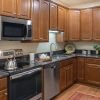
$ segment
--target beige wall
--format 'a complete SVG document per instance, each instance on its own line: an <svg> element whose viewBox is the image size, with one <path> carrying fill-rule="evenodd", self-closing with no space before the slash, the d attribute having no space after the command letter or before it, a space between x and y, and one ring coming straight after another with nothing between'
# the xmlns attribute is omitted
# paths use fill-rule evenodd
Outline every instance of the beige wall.
<svg viewBox="0 0 100 100"><path fill-rule="evenodd" d="M49 40L49 42L43 43L22 43L18 41L17 42L15 41L0 41L0 50L14 49L21 49L19 48L23 49L23 50L25 53L30 52L38 53L39 52L46 52L51 50L49 49L50 43L56 43L56 46L57 44L57 49L60 50L64 49L64 43L57 43L56 42L55 37L55 33L50 33ZM52 49L55 50L55 48Z"/></svg>

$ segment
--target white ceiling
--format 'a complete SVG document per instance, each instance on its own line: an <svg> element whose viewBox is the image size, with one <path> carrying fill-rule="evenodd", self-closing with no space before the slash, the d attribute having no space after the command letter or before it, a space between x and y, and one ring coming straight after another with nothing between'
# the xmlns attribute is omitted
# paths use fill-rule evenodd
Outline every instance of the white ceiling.
<svg viewBox="0 0 100 100"><path fill-rule="evenodd" d="M58 3L61 3L66 6L73 8L82 8L87 7L100 6L100 0L52 0Z"/></svg>

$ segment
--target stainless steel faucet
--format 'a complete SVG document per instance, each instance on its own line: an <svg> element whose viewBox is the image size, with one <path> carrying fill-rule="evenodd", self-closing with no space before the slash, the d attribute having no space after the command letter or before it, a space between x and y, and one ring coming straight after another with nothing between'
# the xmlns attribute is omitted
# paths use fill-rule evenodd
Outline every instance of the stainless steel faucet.
<svg viewBox="0 0 100 100"><path fill-rule="evenodd" d="M52 58L53 53L52 46L54 45L55 46L55 50L57 50L57 47L55 43L51 43L50 46L50 57Z"/></svg>

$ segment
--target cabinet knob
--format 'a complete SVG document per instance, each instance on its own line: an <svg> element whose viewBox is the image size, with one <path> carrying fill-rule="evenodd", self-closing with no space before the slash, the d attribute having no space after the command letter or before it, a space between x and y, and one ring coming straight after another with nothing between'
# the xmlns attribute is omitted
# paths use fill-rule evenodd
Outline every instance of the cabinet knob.
<svg viewBox="0 0 100 100"><path fill-rule="evenodd" d="M7 92L5 92L4 95L7 95Z"/></svg>
<svg viewBox="0 0 100 100"><path fill-rule="evenodd" d="M12 14L16 15L16 12L15 12Z"/></svg>

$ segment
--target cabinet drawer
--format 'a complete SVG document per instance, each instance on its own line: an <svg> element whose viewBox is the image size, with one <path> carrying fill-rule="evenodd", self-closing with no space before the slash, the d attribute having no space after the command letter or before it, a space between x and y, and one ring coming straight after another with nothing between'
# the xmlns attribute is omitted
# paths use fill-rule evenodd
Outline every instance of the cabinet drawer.
<svg viewBox="0 0 100 100"><path fill-rule="evenodd" d="M66 65L68 65L72 63L73 63L74 59L71 58L71 59L61 61L60 63L61 67L66 67Z"/></svg>
<svg viewBox="0 0 100 100"><path fill-rule="evenodd" d="M86 61L86 63L95 64L100 65L100 59L96 58L87 58Z"/></svg>
<svg viewBox="0 0 100 100"><path fill-rule="evenodd" d="M0 81L0 91L1 91L7 88L7 78L1 78Z"/></svg>

